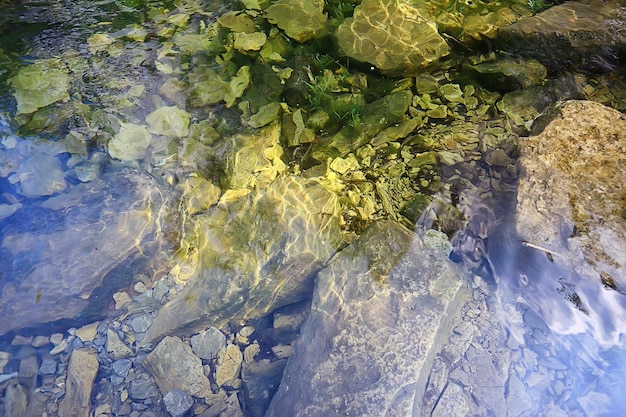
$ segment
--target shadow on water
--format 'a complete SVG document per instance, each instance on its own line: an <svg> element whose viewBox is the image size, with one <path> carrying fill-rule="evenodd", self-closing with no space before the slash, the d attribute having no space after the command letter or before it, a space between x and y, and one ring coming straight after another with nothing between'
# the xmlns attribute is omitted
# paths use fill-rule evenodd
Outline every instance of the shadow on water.
<svg viewBox="0 0 626 417"><path fill-rule="evenodd" d="M491 306L500 318L514 344L535 351L541 359L542 354L563 364L569 376L578 383L571 395L587 410L595 410L598 415L619 415L626 405L626 350L623 343L626 332L626 295L606 286L598 279L584 275L566 264L564 255L526 241L517 233L515 219L515 195L509 195L494 206L488 206L475 196L468 194L462 197L459 206L468 220L464 229L456 233L452 241L454 248L450 259L463 263L486 281L492 291Z"/></svg>

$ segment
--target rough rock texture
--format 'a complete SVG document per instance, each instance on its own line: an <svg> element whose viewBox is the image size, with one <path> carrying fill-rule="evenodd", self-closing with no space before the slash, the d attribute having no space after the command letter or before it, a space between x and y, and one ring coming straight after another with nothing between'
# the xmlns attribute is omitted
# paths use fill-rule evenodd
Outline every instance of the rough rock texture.
<svg viewBox="0 0 626 417"><path fill-rule="evenodd" d="M338 207L336 196L315 181L282 176L270 185L254 191L245 197L228 205L218 205L205 214L196 217L188 232L196 235L199 261L187 287L179 296L161 309L146 334L144 341L151 342L175 331L191 327L202 327L209 324L218 328L231 320L258 318L279 307L310 297L315 273L322 268L334 253L341 240L337 219Z"/></svg>
<svg viewBox="0 0 626 417"><path fill-rule="evenodd" d="M626 115L594 102L580 101L568 101L557 107L558 114L539 135L526 138L521 141L521 170L516 212L517 230L523 239L554 252L554 264L562 265L565 271L575 270L583 279L561 274L561 281L573 284L578 298L573 300L589 312L593 312L594 306L604 306L609 302L616 303L609 316L589 314L589 320L600 320L596 336L609 343L625 330L623 324L619 324L626 316L625 301L614 291L605 291L584 285L601 282L624 293L626 288ZM558 287L558 276L554 276L552 287ZM535 277L533 285L539 285ZM569 292L567 285L562 291Z"/></svg>
<svg viewBox="0 0 626 417"><path fill-rule="evenodd" d="M164 190L148 175L135 170L127 169L106 175L104 179L78 185L69 191L25 206L0 224L0 314L5 320L0 321L0 334L65 319L80 320L71 322L72 327L101 315L112 294L135 273L142 272L152 277L151 257L160 250L165 241L161 236L160 213L168 199Z"/></svg>
<svg viewBox="0 0 626 417"><path fill-rule="evenodd" d="M192 349L186 344L182 342L179 338L168 336L161 341L157 346L145 359L143 364L153 375L163 395L176 388L184 391L191 395L198 397L202 397L210 393L210 386L208 378L204 374L201 359L194 355Z"/></svg>
<svg viewBox="0 0 626 417"><path fill-rule="evenodd" d="M60 415L70 417L88 417L90 413L92 386L99 368L97 356L97 351L90 349L78 349L73 352L70 359L66 381L65 385L66 389L65 395L61 401L59 408Z"/></svg>
<svg viewBox="0 0 626 417"><path fill-rule="evenodd" d="M325 23L327 19L327 15L323 12L324 4L324 0L279 0L266 9L266 16L269 21L285 31L288 36L299 42L303 42L320 37L326 33Z"/></svg>
<svg viewBox="0 0 626 417"><path fill-rule="evenodd" d="M384 74L395 76L403 76L415 74L422 68L449 53L449 48L446 42L438 33L436 25L425 12L405 2L398 0L365 0L356 7L352 18L346 19L338 28L335 34L339 46L344 54L352 58L375 65Z"/></svg>
<svg viewBox="0 0 626 417"><path fill-rule="evenodd" d="M395 223L379 222L367 229L353 245L343 250L328 267L319 273L312 308L295 347L295 354L290 358L278 391L265 416L332 416L347 415L370 416L407 416L419 411L433 357L451 332L450 322L456 320L461 307L468 296L467 277L458 266L448 261L446 252L427 248L416 235Z"/></svg>
<svg viewBox="0 0 626 417"><path fill-rule="evenodd" d="M581 64L587 64L587 69L591 66L600 67L613 66L616 55L626 53L626 34L623 29L626 25L626 2L622 0L581 0L579 1L570 1L554 6L535 16L521 19L513 24L499 29L497 42L503 50L520 53L525 56L535 58L547 65L552 66L575 65L578 70ZM558 54L553 53L558 50Z"/></svg>

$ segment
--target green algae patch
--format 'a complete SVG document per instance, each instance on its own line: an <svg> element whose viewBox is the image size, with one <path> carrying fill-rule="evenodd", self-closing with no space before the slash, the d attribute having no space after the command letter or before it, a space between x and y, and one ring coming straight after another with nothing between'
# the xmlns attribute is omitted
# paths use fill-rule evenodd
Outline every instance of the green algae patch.
<svg viewBox="0 0 626 417"><path fill-rule="evenodd" d="M299 42L304 42L321 37L327 34L326 24L327 16L323 11L324 7L324 0L280 0L270 6L266 11L266 17L270 23L275 24L286 33L286 35Z"/></svg>
<svg viewBox="0 0 626 417"><path fill-rule="evenodd" d="M27 114L32 113L43 107L47 106L56 102L69 99L68 91L70 84L70 77L64 69L60 59L40 59L31 65L21 68L15 76L9 80L10 85L14 88L14 96L17 102L17 114Z"/></svg>
<svg viewBox="0 0 626 417"><path fill-rule="evenodd" d="M145 126L131 123L125 123L121 122L119 132L108 142L108 150L109 154L112 158L129 161L130 160L140 159L144 157L150 144L152 136L148 131Z"/></svg>
<svg viewBox="0 0 626 417"><path fill-rule="evenodd" d="M439 34L435 23L426 12L401 1L395 0L365 0L355 8L353 17L346 19L338 28L335 34L339 46L343 53L349 57L374 65L383 73L388 75L397 76L416 74L423 68L449 53L449 48L446 42Z"/></svg>
<svg viewBox="0 0 626 417"><path fill-rule="evenodd" d="M150 113L146 118L148 125L147 131L153 134L171 137L176 137L180 138L189 135L189 127L191 116L189 113L175 106L163 106Z"/></svg>

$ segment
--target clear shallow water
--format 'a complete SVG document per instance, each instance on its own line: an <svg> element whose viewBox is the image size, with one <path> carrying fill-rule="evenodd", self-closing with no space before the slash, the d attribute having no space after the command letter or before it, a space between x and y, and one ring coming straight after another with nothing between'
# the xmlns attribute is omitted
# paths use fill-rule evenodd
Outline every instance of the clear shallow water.
<svg viewBox="0 0 626 417"><path fill-rule="evenodd" d="M268 101L273 83L261 84L264 75L255 74L256 93L246 97L251 108L210 104L209 93L195 89L195 84L207 83L217 69L213 56L195 52L197 38L189 37L172 53L167 30L176 32L179 22L173 13L160 12L163 17L150 19L160 4L130 5L111 3L75 3L70 4L23 5L2 28L2 75L5 80L16 75L20 69L41 59L59 58L54 64L71 74L67 97L37 111L36 117L16 114L16 101L6 83L2 87L5 118L2 125L2 164L4 173L0 179L0 219L4 238L12 231L45 230L49 232L64 227L61 220L32 216L34 222L45 218L46 225L13 225L12 211L35 207L52 196L72 192L83 182L87 183L112 171L133 167L149 172L164 189L176 194L177 186L192 172L200 172L225 190L235 182L225 157L230 145L219 145L222 138L244 130L241 114L254 113ZM553 405L574 415L618 415L624 396L624 351L618 345L624 324L621 294L606 292L599 282L577 290L588 311L584 312L554 285L554 277L570 273L557 268L543 252L519 246L518 240L504 227L500 237L491 236L486 248L495 278L486 275L484 323L490 323L484 337L494 337L501 348L510 350L511 373L526 384L527 397L520 397L543 405L524 409L547 414ZM123 157L112 160L111 143L125 128L148 125L147 116L164 107L181 109L187 114L170 118L167 125L152 126L150 144L115 154ZM220 8L210 5L203 9L190 3L187 8L197 11L189 29L180 29L184 35L210 33L201 26L216 20L211 12ZM302 162L301 170L307 167L304 144L283 155L285 166ZM21 273L19 258L6 265L8 246L4 245L3 281L11 281L13 271ZM240 56L226 65L232 81L249 62ZM287 170L275 159L262 168L271 176ZM441 173L444 191L463 180ZM147 34L131 34L131 22L146 22ZM355 105L337 116L342 123L356 122L350 115L360 104ZM392 84L401 82L373 75L375 82ZM399 216L391 209L382 211L385 217ZM424 173L436 179L438 168ZM359 217L354 215L355 230L360 231ZM191 209L187 206L178 216L185 217ZM16 368L13 362L5 370L6 375ZM176 229L176 221L165 222L169 228ZM377 191L385 207L385 192ZM213 44L203 44L203 48L218 48ZM381 88L381 96L393 89ZM250 178L245 177L241 184L249 185ZM421 152L428 153L427 147L421 143ZM187 246L179 252L189 255ZM142 137L132 136L136 144ZM97 39L93 34L108 34ZM85 216L86 224L95 221ZM17 349L7 345L5 351ZM205 16L198 10L209 10ZM475 212L469 218L480 218Z"/></svg>

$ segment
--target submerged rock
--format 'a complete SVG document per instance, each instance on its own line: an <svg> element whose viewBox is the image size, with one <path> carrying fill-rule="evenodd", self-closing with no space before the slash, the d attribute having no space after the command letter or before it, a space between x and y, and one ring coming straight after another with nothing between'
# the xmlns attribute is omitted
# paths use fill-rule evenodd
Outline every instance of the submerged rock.
<svg viewBox="0 0 626 417"><path fill-rule="evenodd" d="M0 313L5 319L0 324L0 334L63 320L75 320L69 325L76 326L102 316L104 309L112 299L111 295L140 270L150 276L166 262L164 258L154 256L167 246L167 241L162 237L161 214L170 196L151 176L132 169L125 169L106 174L103 179L77 185L65 193L54 196L43 201L24 201L24 207L0 223Z"/></svg>
<svg viewBox="0 0 626 417"><path fill-rule="evenodd" d="M66 392L59 406L59 415L70 417L88 417L90 414L91 400L91 394L94 381L99 368L99 365L96 351L91 349L78 349L72 353L69 364L66 383L65 381Z"/></svg>
<svg viewBox="0 0 626 417"><path fill-rule="evenodd" d="M336 196L315 181L299 179L295 177L281 177L269 185L261 188L229 204L220 204L193 219L186 233L189 246L195 251L197 263L188 285L177 298L167 303L158 313L152 325L147 331L144 342L151 342L173 332L189 328L202 328L207 324L219 327L232 320L258 318L279 307L311 296L315 272L323 268L342 241L338 225L338 204Z"/></svg>
<svg viewBox="0 0 626 417"><path fill-rule="evenodd" d="M452 331L448 324L458 319L461 307L469 295L466 276L459 267L448 260L446 252L426 247L416 235L396 223L379 222L367 229L354 244L342 251L327 268L319 273L311 311L295 345L295 353L289 360L280 386L265 416L329 416L348 415L371 416L412 416L415 404L421 404L432 360Z"/></svg>
<svg viewBox="0 0 626 417"><path fill-rule="evenodd" d="M591 68L609 69L616 64L616 57L626 52L626 37L623 33L623 29L626 24L626 3L622 0L582 0L578 1L570 1L554 6L535 16L523 18L513 24L499 29L497 43L501 49L513 53L519 53L526 57L534 58L551 67L573 66L577 69L586 67Z"/></svg>
<svg viewBox="0 0 626 417"><path fill-rule="evenodd" d="M351 58L374 65L384 74L394 76L404 76L417 73L419 70L449 53L449 47L445 41L439 34L435 23L430 18L426 12L405 2L397 0L365 0L355 8L353 17L347 19L340 25L335 34L339 46L345 55Z"/></svg>
<svg viewBox="0 0 626 417"><path fill-rule="evenodd" d="M323 12L324 6L324 0L279 0L266 9L265 14L270 23L275 24L289 36L299 42L305 42L322 36L327 33L325 24L328 16Z"/></svg>
<svg viewBox="0 0 626 417"><path fill-rule="evenodd" d="M557 106L555 116L540 134L521 140L521 170L516 213L517 231L525 241L544 249L535 249L546 266L538 276L519 281L527 299L535 291L549 325L563 333L590 332L601 345L610 346L619 340L619 336L625 332L626 307L626 253L626 218L625 214L626 182L626 118L622 113L597 103L585 101L569 101ZM553 298L555 290L571 302L571 311L565 316L546 306L541 300ZM547 279L543 294L537 289L543 279ZM543 271L547 268L554 272L552 277ZM618 291L603 289L600 284ZM536 289L527 292L526 287Z"/></svg>
<svg viewBox="0 0 626 417"><path fill-rule="evenodd" d="M202 365L201 359L197 357L189 346L176 337L171 337L167 336L157 346L145 359L143 364L153 375L157 383L162 394L166 395L174 389L180 389L191 395L198 397L202 397L210 393L210 384L208 378L204 375Z"/></svg>

